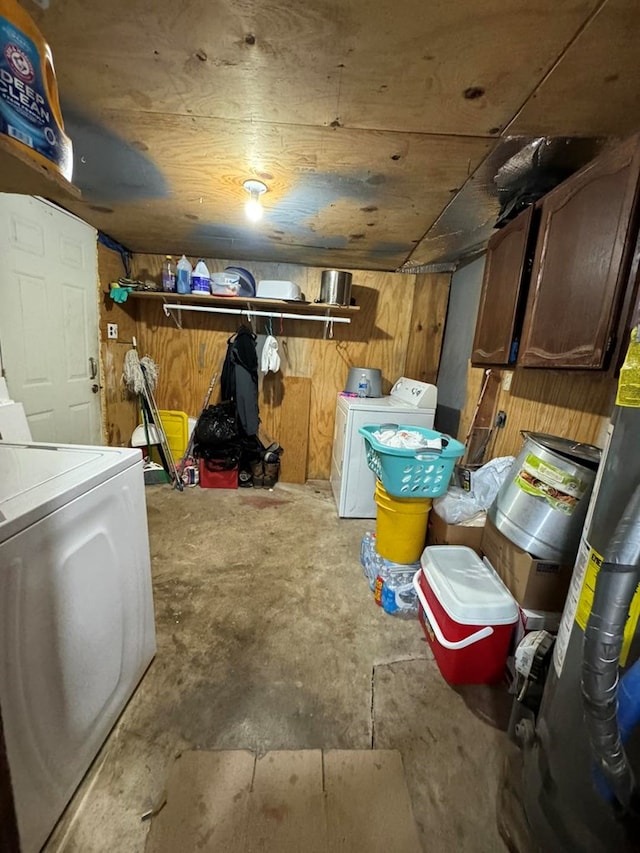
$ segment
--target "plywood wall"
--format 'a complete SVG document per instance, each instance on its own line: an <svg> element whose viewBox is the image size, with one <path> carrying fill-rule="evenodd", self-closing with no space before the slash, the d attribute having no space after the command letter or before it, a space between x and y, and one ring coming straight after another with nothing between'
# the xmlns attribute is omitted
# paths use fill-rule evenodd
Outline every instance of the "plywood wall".
<svg viewBox="0 0 640 853"><path fill-rule="evenodd" d="M124 275L125 270L119 253L106 248L102 244L98 244L98 270L100 293L100 325L103 440L110 446L129 446L132 432L138 422L138 414L135 400L130 396L123 384L122 376L125 352L130 348L133 336L137 334L136 307L133 302L120 305L112 301L109 296L110 283ZM107 323L116 323L118 327L118 340L107 339Z"/></svg>
<svg viewBox="0 0 640 853"><path fill-rule="evenodd" d="M292 400L302 384L287 382L292 377L306 377L311 381L306 459L302 467L310 479L328 479L330 472L336 395L344 387L349 366L379 367L383 374L383 393L388 393L394 381L402 374L435 382L440 355L449 284L449 275L410 275L354 270L352 294L360 310L349 326L335 325L333 340L323 340L323 324L301 321L274 321L274 331L280 343L282 372L261 382L261 416L265 430L284 446L286 455L297 456L306 451L295 430L286 427L293 419L282 415L288 391ZM180 409L193 416L199 412L213 371L221 368L229 338L237 328L238 318L185 312L182 316L183 330L178 330L171 319L164 316L160 302L139 300L137 329L141 352L148 354L159 364L158 404L161 408ZM319 297L321 269L300 266L243 262L258 279L286 279L298 283L309 300ZM131 274L137 278L158 280L163 258L158 255L134 255ZM207 259L210 271L222 270L228 263L223 260ZM301 464L297 458L293 468L299 473ZM212 399L219 399L219 387ZM263 323L256 331L264 332Z"/></svg>
<svg viewBox="0 0 640 853"><path fill-rule="evenodd" d="M441 355L451 276L447 274L416 275L414 297L405 368L405 375L432 384L436 384Z"/></svg>
<svg viewBox="0 0 640 853"><path fill-rule="evenodd" d="M516 455L522 444L520 430L524 429L562 436L578 441L597 444L601 443L603 427L612 411L616 383L610 376L595 373L564 371L519 369L512 372L510 390L504 390L504 381L500 383L496 408L507 413L506 428L494 431L484 459L495 456ZM484 369L469 366L466 404L462 413L458 438L464 442L471 423L485 373ZM507 372L503 371L503 379Z"/></svg>

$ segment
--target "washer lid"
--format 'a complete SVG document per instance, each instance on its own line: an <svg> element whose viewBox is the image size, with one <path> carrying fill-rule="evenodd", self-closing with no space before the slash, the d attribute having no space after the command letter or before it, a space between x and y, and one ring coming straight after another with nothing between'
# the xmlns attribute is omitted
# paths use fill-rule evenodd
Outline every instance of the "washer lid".
<svg viewBox="0 0 640 853"><path fill-rule="evenodd" d="M445 546L428 546L423 552L421 559L422 570L432 590L451 619L460 624L484 626L510 624L518 619L518 607L514 599L495 572L481 560L471 548L463 546Z"/></svg>
<svg viewBox="0 0 640 853"><path fill-rule="evenodd" d="M137 449L45 444L15 444L0 442L0 543L100 483L141 460L141 452Z"/></svg>

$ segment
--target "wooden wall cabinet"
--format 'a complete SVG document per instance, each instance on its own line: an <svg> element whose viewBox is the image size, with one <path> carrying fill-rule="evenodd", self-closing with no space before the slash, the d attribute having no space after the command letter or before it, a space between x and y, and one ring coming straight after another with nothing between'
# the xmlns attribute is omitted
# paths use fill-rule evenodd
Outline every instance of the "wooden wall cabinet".
<svg viewBox="0 0 640 853"><path fill-rule="evenodd" d="M514 361L514 342L519 340L516 367L598 370L607 369L613 361L623 333L630 282L630 270L638 229L638 187L640 176L640 136L636 135L591 162L498 232L489 240L481 299L471 361L475 365L508 365Z"/></svg>
<svg viewBox="0 0 640 853"><path fill-rule="evenodd" d="M540 204L541 216L518 362L523 367L602 369L608 367L608 356L613 350L620 320L621 305L628 282L630 261L635 243L635 212L640 163L640 148L637 137L633 137L620 146L601 156L548 194Z"/></svg>
<svg viewBox="0 0 640 853"><path fill-rule="evenodd" d="M481 296L471 359L473 365L507 365L514 361L516 353L514 345L520 332L523 305L528 277L527 262L535 208L529 207L490 239L487 250Z"/></svg>

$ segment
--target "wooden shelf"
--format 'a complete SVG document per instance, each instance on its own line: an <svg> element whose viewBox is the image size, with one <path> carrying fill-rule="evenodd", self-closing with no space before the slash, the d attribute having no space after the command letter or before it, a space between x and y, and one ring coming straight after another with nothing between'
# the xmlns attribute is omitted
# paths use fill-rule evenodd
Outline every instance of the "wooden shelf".
<svg viewBox="0 0 640 853"><path fill-rule="evenodd" d="M328 316L341 317L351 317L360 310L358 306L342 306L325 303L302 303L295 301L278 300L261 298L235 297L223 297L204 294L200 295L171 293L162 291L130 291L128 299L161 300L166 303L190 305L213 306L244 309L248 306L257 310L299 314L303 317L306 313L311 315L326 312Z"/></svg>
<svg viewBox="0 0 640 853"><path fill-rule="evenodd" d="M52 164L50 168L32 158L27 147L14 145L4 136L0 133L0 191L2 192L41 196L61 201L73 199L77 200L81 198L80 190L57 173Z"/></svg>

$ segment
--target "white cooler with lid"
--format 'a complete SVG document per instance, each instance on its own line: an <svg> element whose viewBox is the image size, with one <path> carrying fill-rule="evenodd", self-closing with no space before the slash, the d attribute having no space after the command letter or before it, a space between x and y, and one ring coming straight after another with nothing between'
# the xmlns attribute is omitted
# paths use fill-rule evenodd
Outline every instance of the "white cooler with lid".
<svg viewBox="0 0 640 853"><path fill-rule="evenodd" d="M514 626L518 619L519 607L494 570L480 559L472 549L464 546L428 546L421 556L421 567L414 576L414 585L420 604L420 619L440 670L446 680L452 684L489 684L499 682L503 676Z"/></svg>

